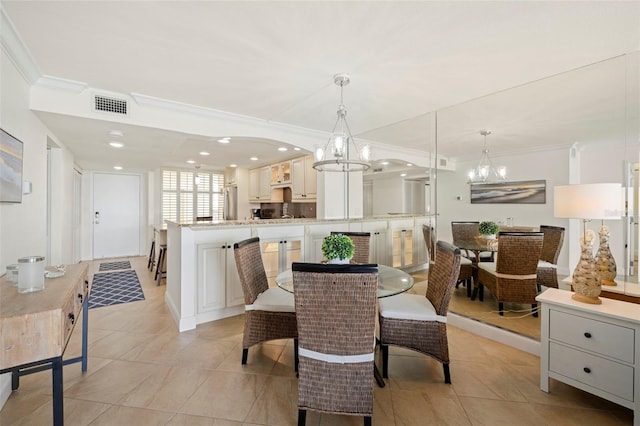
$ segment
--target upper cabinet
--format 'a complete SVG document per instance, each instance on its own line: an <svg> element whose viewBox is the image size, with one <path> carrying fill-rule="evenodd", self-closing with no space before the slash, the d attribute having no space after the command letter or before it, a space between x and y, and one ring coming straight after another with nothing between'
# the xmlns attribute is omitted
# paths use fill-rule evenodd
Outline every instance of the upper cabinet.
<svg viewBox="0 0 640 426"><path fill-rule="evenodd" d="M249 170L249 202L269 202L271 199L270 174L272 169L268 166L267 166L256 169Z"/></svg>
<svg viewBox="0 0 640 426"><path fill-rule="evenodd" d="M224 179L225 185L237 185L238 183L238 168L234 167L226 167L224 170Z"/></svg>
<svg viewBox="0 0 640 426"><path fill-rule="evenodd" d="M280 185L291 184L292 179L291 172L291 161L285 161L280 163L275 164L270 167L271 185Z"/></svg>
<svg viewBox="0 0 640 426"><path fill-rule="evenodd" d="M292 201L315 201L317 197L317 171L313 168L314 156L306 156L304 157L297 158L291 161Z"/></svg>

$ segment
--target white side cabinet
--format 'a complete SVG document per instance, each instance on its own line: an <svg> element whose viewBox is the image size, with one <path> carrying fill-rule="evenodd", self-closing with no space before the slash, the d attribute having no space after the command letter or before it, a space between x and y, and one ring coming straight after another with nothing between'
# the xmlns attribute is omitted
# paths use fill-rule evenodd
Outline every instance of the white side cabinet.
<svg viewBox="0 0 640 426"><path fill-rule="evenodd" d="M572 292L550 288L536 298L541 304L541 359L540 386L543 391L549 392L549 378L555 379L623 406L634 410L634 425L640 426L640 308L637 304L602 298L602 305L594 305L577 302L571 298Z"/></svg>

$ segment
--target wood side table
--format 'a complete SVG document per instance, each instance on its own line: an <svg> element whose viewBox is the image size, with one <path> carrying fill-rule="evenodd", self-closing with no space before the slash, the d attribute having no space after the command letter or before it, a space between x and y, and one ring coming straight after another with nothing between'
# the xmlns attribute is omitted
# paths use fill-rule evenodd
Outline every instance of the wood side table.
<svg viewBox="0 0 640 426"><path fill-rule="evenodd" d="M12 391L19 387L19 377L45 370L52 369L53 411L53 426L62 426L64 421L63 404L63 365L82 362L82 373L87 371L88 307L87 301L90 291L90 285L87 278L88 262L67 266L64 276L45 280L45 288L38 292L22 294L4 276L0 281L0 373L12 372ZM82 355L76 358L64 360L62 358L79 314L82 309Z"/></svg>

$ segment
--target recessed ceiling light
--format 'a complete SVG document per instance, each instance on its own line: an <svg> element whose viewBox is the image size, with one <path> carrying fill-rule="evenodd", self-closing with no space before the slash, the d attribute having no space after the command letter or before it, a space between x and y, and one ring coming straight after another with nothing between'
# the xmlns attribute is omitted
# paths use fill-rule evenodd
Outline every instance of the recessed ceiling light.
<svg viewBox="0 0 640 426"><path fill-rule="evenodd" d="M408 174L404 173L401 173L400 176L402 177L404 177Z"/></svg>
<svg viewBox="0 0 640 426"><path fill-rule="evenodd" d="M237 164L230 164L229 167L234 168L238 167Z"/></svg>
<svg viewBox="0 0 640 426"><path fill-rule="evenodd" d="M411 163L407 163L406 166L411 167L414 165Z"/></svg>
<svg viewBox="0 0 640 426"><path fill-rule="evenodd" d="M125 145L123 143L114 141L111 141L110 140L109 145L115 148L121 148Z"/></svg>
<svg viewBox="0 0 640 426"><path fill-rule="evenodd" d="M121 166L114 166L113 169L117 170L121 170L124 168Z"/></svg>
<svg viewBox="0 0 640 426"><path fill-rule="evenodd" d="M283 152L287 151L289 149L285 147L280 147L279 146L278 151Z"/></svg>
<svg viewBox="0 0 640 426"><path fill-rule="evenodd" d="M293 150L295 151L299 151L302 149L298 147L294 147Z"/></svg>
<svg viewBox="0 0 640 426"><path fill-rule="evenodd" d="M205 151L201 151L199 154L202 156L209 156L210 154L210 153Z"/></svg>
<svg viewBox="0 0 640 426"><path fill-rule="evenodd" d="M390 163L387 161L383 161L379 164L383 165L387 165Z"/></svg>
<svg viewBox="0 0 640 426"><path fill-rule="evenodd" d="M197 162L194 160L187 160L186 162L189 164L194 164Z"/></svg>
<svg viewBox="0 0 640 426"><path fill-rule="evenodd" d="M254 156L249 158L251 159L249 160L253 161L257 161L258 159L259 158Z"/></svg>
<svg viewBox="0 0 640 426"><path fill-rule="evenodd" d="M121 131L117 130L112 130L109 132L109 136L118 138L123 136L123 133Z"/></svg>
<svg viewBox="0 0 640 426"><path fill-rule="evenodd" d="M230 143L230 139L231 138L228 137L224 138L218 139L218 142L223 144L227 144Z"/></svg>

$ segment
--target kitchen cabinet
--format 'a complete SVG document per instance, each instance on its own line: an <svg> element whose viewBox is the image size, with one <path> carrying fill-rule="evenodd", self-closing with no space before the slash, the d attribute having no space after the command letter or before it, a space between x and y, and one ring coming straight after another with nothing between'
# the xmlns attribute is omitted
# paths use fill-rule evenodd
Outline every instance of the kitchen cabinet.
<svg viewBox="0 0 640 426"><path fill-rule="evenodd" d="M280 185L291 184L291 161L285 161L280 163L271 165L270 168L270 185Z"/></svg>
<svg viewBox="0 0 640 426"><path fill-rule="evenodd" d="M249 202L266 202L271 201L271 168L268 166L249 170Z"/></svg>
<svg viewBox="0 0 640 426"><path fill-rule="evenodd" d="M285 226L281 227L256 228L258 237L260 238L261 254L267 277L270 287L276 287L275 279L277 274L291 268L291 263L304 260L303 252L304 242L304 226Z"/></svg>
<svg viewBox="0 0 640 426"><path fill-rule="evenodd" d="M373 263L391 266L389 252L390 254L389 245L390 246L388 238L388 223L385 221L378 221L374 222L364 222L362 228L363 232L370 232L370 261Z"/></svg>
<svg viewBox="0 0 640 426"><path fill-rule="evenodd" d="M309 201L315 201L317 197L317 171L313 168L314 156L306 156L291 160L292 180L292 202L300 201L304 202Z"/></svg>
<svg viewBox="0 0 640 426"><path fill-rule="evenodd" d="M403 220L395 222L391 222L392 256L392 267L403 268L414 264L413 255L414 225L413 220Z"/></svg>
<svg viewBox="0 0 640 426"><path fill-rule="evenodd" d="M238 175L238 168L236 167L226 167L224 170L224 179L225 185L237 185L239 176Z"/></svg>
<svg viewBox="0 0 640 426"><path fill-rule="evenodd" d="M572 292L550 288L536 298L541 304L541 325L540 386L543 391L549 392L549 378L554 379L634 410L634 425L640 426L640 316L636 304L603 298L600 306L575 301L571 298Z"/></svg>
<svg viewBox="0 0 640 426"><path fill-rule="evenodd" d="M224 308L240 305L244 303L244 296L236 266L232 241L222 241L217 243L198 244L197 249L197 314L201 315Z"/></svg>

